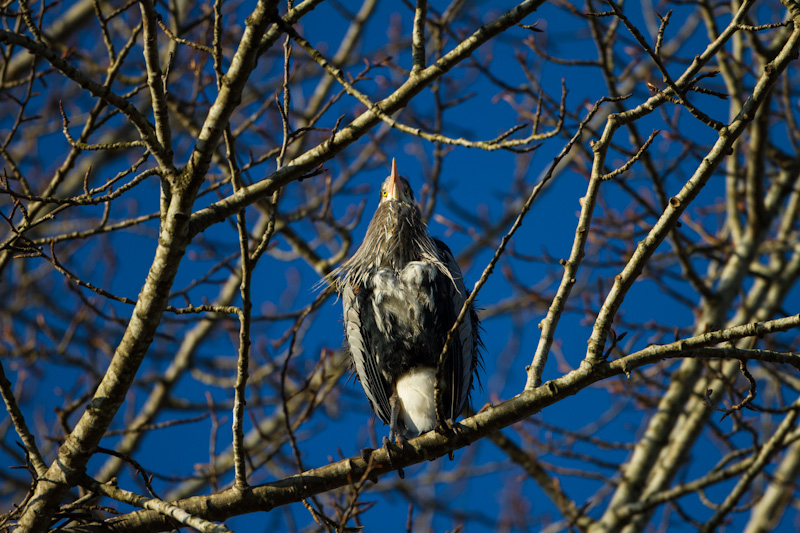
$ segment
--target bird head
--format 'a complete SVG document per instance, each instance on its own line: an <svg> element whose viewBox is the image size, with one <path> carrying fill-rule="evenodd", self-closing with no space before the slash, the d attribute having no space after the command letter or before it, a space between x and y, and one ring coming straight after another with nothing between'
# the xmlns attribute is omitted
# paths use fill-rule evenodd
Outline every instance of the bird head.
<svg viewBox="0 0 800 533"><path fill-rule="evenodd" d="M380 204L391 201L398 201L410 204L415 205L413 193L408 181L400 175L397 170L396 162L393 157L391 174L386 179L381 186L381 191Z"/></svg>

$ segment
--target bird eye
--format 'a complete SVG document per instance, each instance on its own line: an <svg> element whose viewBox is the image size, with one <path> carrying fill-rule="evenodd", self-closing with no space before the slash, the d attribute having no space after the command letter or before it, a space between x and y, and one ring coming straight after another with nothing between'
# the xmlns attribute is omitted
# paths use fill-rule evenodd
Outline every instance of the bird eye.
<svg viewBox="0 0 800 533"><path fill-rule="evenodd" d="M381 192L382 196L386 197L387 195L387 191L384 189L382 189Z"/></svg>

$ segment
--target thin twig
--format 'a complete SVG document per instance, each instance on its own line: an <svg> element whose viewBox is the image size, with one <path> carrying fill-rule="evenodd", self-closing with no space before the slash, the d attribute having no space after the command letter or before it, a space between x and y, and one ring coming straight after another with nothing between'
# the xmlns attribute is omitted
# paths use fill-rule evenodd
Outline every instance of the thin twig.
<svg viewBox="0 0 800 533"><path fill-rule="evenodd" d="M28 428L24 416L21 411L15 397L12 386L6 375L1 360L0 363L0 391L10 418L22 442L28 457L38 478L44 476L47 470L47 466L36 444L35 438Z"/></svg>
<svg viewBox="0 0 800 533"><path fill-rule="evenodd" d="M627 161L623 166L607 174L604 174L600 179L605 181L606 180L612 179L624 173L632 167L635 162L639 160L658 135L661 130L655 130L650 135L646 141L632 158Z"/></svg>

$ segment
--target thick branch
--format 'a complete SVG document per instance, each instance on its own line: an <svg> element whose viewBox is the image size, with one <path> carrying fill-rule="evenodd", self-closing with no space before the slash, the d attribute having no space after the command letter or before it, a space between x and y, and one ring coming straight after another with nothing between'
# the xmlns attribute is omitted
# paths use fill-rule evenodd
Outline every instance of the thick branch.
<svg viewBox="0 0 800 533"><path fill-rule="evenodd" d="M394 470L438 458L452 451L466 446L570 396L599 381L628 373L634 368L666 358L694 357L713 357L699 350L676 351L674 346L682 342L684 347L697 348L704 344L787 330L800 326L800 314L787 318L743 326L687 339L668 345L653 347L613 362L596 366L592 369L580 368L534 389L528 390L507 401L487 408L457 425L457 430L450 438L433 431L408 442L401 451L393 450L391 462L385 448L374 450L366 460L360 456L349 458L281 480L255 487L243 492L231 489L213 495L192 497L173 503L194 516L218 522L234 516L256 511L266 511L350 484L364 476L377 478ZM171 529L172 525L163 515L150 511L140 511L108 520L102 524L69 528L70 532L97 533L104 532L144 533ZM738 355L747 360L762 360L761 354L745 350Z"/></svg>
<svg viewBox="0 0 800 533"><path fill-rule="evenodd" d="M404 107L414 96L472 54L484 43L515 24L538 8L545 0L526 0L493 21L483 26L432 65L420 71L418 75L408 80L389 96L361 114L348 125L335 132L331 138L294 159L262 181L241 189L230 196L192 215L191 226L193 233L197 233L237 212L241 208L269 195L282 186L305 175L359 139L381 120L380 115L389 115Z"/></svg>

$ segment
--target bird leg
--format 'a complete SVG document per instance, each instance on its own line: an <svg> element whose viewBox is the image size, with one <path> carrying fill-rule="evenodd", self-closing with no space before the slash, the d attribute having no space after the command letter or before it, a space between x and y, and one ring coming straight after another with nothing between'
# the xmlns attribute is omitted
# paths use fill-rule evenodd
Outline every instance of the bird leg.
<svg viewBox="0 0 800 533"><path fill-rule="evenodd" d="M391 407L390 418L390 433L388 438L384 436L383 443L389 459L390 466L394 469L395 467L392 460L392 453L391 446L397 441L401 442L400 443L402 449L406 441L405 437L399 429L398 422L400 407L400 399L395 391L389 399L390 409ZM400 468L396 468L400 479L404 479L404 471Z"/></svg>
<svg viewBox="0 0 800 533"><path fill-rule="evenodd" d="M383 446L386 450L389 463L391 469L397 470L399 477L404 480L405 475L403 469L394 465L392 448L397 440L400 444L402 450L407 440L400 430L398 424L400 404L399 398L395 392L389 399L391 409L390 418L390 433L389 437L384 436L382 442ZM360 453L363 460L368 461L371 454L374 450L370 448L363 448Z"/></svg>
<svg viewBox="0 0 800 533"><path fill-rule="evenodd" d="M389 440L393 443L400 442L401 448L405 445L406 439L399 427L398 421L401 403L396 391L395 391L389 399L390 409L391 407L390 416L390 429Z"/></svg>

